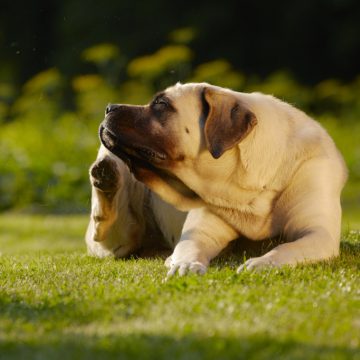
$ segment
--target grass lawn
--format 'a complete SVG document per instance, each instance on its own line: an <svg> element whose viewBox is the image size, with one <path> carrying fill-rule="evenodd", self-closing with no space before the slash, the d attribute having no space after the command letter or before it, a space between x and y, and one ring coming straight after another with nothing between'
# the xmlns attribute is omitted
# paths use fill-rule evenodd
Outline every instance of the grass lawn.
<svg viewBox="0 0 360 360"><path fill-rule="evenodd" d="M85 252L83 237L87 221L87 216L30 216L9 214L0 216L0 342L0 359L166 359L360 359L360 231L347 229L359 229L359 223L350 218L346 221L340 258L314 265L268 270L261 272L236 274L235 270L243 258L242 254L233 254L216 260L204 277L192 275L163 282L166 273L162 259L101 260L88 257Z"/></svg>

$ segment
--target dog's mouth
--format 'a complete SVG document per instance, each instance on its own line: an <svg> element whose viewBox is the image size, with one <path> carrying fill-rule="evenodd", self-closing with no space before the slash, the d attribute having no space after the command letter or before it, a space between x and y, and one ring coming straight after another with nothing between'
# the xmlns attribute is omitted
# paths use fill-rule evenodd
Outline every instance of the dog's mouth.
<svg viewBox="0 0 360 360"><path fill-rule="evenodd" d="M101 124L99 130L99 136L102 143L106 148L119 157L129 165L129 162L136 161L144 161L148 163L156 165L160 165L168 159L167 154L158 150L140 144L134 143L132 144L124 139L120 136L116 135L112 130Z"/></svg>
<svg viewBox="0 0 360 360"><path fill-rule="evenodd" d="M118 136L112 131L102 124L101 123L99 130L99 134L102 144L110 151L124 161L132 173L137 167L141 168L145 168L156 174L165 182L171 186L176 191L183 196L192 200L200 197L179 179L168 171L165 169L171 160L167 154L141 145L132 144Z"/></svg>

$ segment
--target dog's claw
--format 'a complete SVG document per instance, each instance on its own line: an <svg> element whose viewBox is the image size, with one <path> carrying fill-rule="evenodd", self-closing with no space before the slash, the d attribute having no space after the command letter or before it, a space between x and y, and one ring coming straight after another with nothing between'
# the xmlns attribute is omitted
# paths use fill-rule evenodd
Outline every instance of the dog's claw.
<svg viewBox="0 0 360 360"><path fill-rule="evenodd" d="M238 274L245 271L257 271L265 268L269 268L279 266L279 265L274 262L270 257L266 257L262 256L263 257L256 257L248 259L246 262L238 267L237 272Z"/></svg>
<svg viewBox="0 0 360 360"><path fill-rule="evenodd" d="M172 277L177 274L178 272L179 276L183 276L189 273L192 273L202 275L206 273L207 269L207 267L201 263L197 261L193 262L181 262L169 265L170 269L167 274L166 279L166 280Z"/></svg>
<svg viewBox="0 0 360 360"><path fill-rule="evenodd" d="M174 276L176 273L179 267L179 265L173 265L167 273L167 274L166 278L169 279L169 278Z"/></svg>
<svg viewBox="0 0 360 360"><path fill-rule="evenodd" d="M245 264L243 264L239 266L237 270L237 272L238 274L242 272L247 270L247 268Z"/></svg>

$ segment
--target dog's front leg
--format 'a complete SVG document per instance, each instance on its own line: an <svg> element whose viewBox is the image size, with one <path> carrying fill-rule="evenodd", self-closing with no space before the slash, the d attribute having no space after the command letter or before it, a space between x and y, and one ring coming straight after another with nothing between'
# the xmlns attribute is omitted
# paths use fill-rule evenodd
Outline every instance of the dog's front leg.
<svg viewBox="0 0 360 360"><path fill-rule="evenodd" d="M176 246L172 255L166 260L165 265L170 269L166 277L171 277L178 272L180 276L184 275L188 272L192 272L201 274L205 273L211 259L217 256L230 242L238 237L238 233L220 218L206 208L198 208L190 211L187 217L183 228L181 237L179 242Z"/></svg>

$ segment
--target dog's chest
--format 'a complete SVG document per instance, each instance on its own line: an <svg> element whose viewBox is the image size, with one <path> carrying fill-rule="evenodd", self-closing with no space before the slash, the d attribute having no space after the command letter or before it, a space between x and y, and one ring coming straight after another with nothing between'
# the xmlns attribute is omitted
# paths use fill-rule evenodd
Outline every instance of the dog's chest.
<svg viewBox="0 0 360 360"><path fill-rule="evenodd" d="M242 193L236 195L239 195L228 199L212 197L206 199L208 205L211 210L232 226L242 235L254 240L258 240L277 235L278 229L273 229L273 209L277 195L276 192L270 191L255 192L253 191L245 191Z"/></svg>

